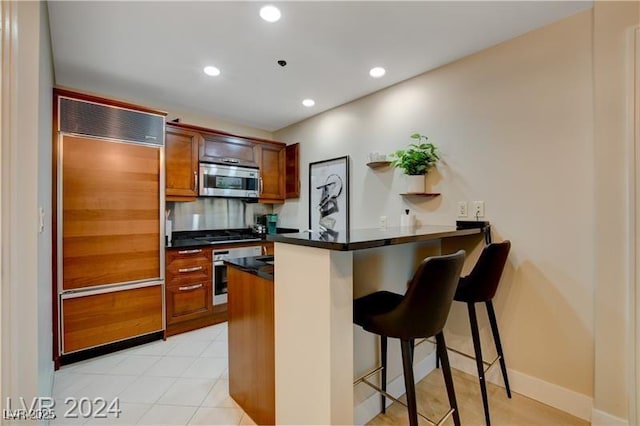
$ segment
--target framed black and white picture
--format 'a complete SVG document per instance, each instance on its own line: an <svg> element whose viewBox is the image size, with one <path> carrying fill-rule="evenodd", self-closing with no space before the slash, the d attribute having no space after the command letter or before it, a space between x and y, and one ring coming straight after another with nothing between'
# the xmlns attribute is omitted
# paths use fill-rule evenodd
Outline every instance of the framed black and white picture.
<svg viewBox="0 0 640 426"><path fill-rule="evenodd" d="M335 241L342 230L343 235L349 232L349 156L345 156L327 160L310 163L309 168L309 227L312 231L317 232L326 239Z"/></svg>

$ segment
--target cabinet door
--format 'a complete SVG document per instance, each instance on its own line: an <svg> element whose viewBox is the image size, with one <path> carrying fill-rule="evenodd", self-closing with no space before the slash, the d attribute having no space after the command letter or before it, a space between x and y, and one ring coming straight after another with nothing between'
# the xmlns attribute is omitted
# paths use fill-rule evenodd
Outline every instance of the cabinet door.
<svg viewBox="0 0 640 426"><path fill-rule="evenodd" d="M173 324L209 315L212 313L213 309L211 288L212 290L211 280L166 287L166 301L167 325Z"/></svg>
<svg viewBox="0 0 640 426"><path fill-rule="evenodd" d="M260 202L273 203L283 203L285 195L285 151L284 147L276 145L261 145L260 166Z"/></svg>
<svg viewBox="0 0 640 426"><path fill-rule="evenodd" d="M162 315L162 284L152 286L95 294L86 296L62 298L62 336L63 353L68 353L162 330L163 326Z"/></svg>
<svg viewBox="0 0 640 426"><path fill-rule="evenodd" d="M222 163L232 165L238 165L254 167L258 167L258 158L257 147L252 141L238 137L203 133L203 142L200 149L199 157L200 161Z"/></svg>
<svg viewBox="0 0 640 426"><path fill-rule="evenodd" d="M60 139L62 160L62 182L61 207L58 213L62 215L62 226L57 236L62 239L61 263L62 271L62 290L79 289L109 284L158 279L161 277L160 262L160 153L157 147L116 142L83 136L63 135Z"/></svg>
<svg viewBox="0 0 640 426"><path fill-rule="evenodd" d="M166 192L167 198L172 201L192 201L198 194L198 152L200 137L198 133L182 129L167 126L165 138Z"/></svg>
<svg viewBox="0 0 640 426"><path fill-rule="evenodd" d="M300 190L299 149L300 143L296 143L286 146L286 167L285 190L285 195L287 199L292 198L299 198L300 194Z"/></svg>

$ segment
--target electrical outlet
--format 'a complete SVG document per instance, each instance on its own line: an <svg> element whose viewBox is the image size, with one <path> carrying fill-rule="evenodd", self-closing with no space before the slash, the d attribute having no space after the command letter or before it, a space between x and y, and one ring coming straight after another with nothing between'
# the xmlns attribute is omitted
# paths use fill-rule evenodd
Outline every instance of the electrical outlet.
<svg viewBox="0 0 640 426"><path fill-rule="evenodd" d="M473 204L473 209L472 214L474 218L480 218L484 217L485 213L485 205L484 201L474 201Z"/></svg>
<svg viewBox="0 0 640 426"><path fill-rule="evenodd" d="M459 201L458 204L458 212L457 216L460 217L468 217L468 203L465 201Z"/></svg>
<svg viewBox="0 0 640 426"><path fill-rule="evenodd" d="M386 228L387 226L387 217L385 216L380 216L379 221L379 227L382 228Z"/></svg>

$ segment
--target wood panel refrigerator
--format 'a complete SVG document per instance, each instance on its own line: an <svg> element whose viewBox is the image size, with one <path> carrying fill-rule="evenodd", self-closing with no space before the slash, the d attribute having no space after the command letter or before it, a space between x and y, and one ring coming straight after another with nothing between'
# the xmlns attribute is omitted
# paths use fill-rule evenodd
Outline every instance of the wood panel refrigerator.
<svg viewBox="0 0 640 426"><path fill-rule="evenodd" d="M164 185L163 167L164 117L161 113L136 110L129 105L111 104L102 98L84 97L56 89L54 99L54 140L56 157L54 198L57 229L54 236L55 299L54 310L54 361L60 366L60 357L151 334L164 330Z"/></svg>

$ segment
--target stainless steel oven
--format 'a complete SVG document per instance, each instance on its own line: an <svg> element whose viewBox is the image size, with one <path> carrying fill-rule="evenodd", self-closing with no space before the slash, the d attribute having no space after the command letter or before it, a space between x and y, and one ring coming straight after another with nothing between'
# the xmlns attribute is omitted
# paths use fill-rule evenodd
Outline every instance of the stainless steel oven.
<svg viewBox="0 0 640 426"><path fill-rule="evenodd" d="M260 245L253 246L227 249L213 250L213 286L214 292L213 301L213 305L225 303L227 302L227 268L223 261L227 259L257 256L262 255L262 246Z"/></svg>
<svg viewBox="0 0 640 426"><path fill-rule="evenodd" d="M253 198L258 198L260 190L259 185L259 170L254 168L206 163L200 163L199 168L199 196L206 196L232 197Z"/></svg>

